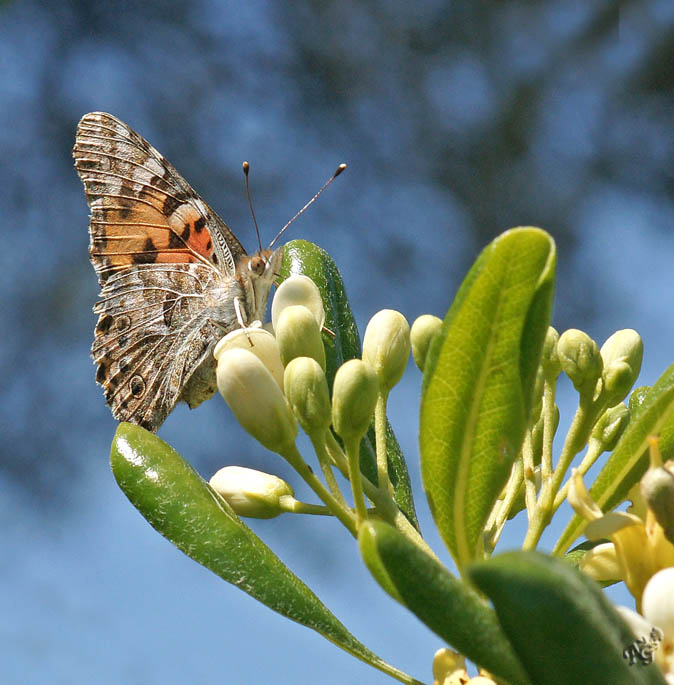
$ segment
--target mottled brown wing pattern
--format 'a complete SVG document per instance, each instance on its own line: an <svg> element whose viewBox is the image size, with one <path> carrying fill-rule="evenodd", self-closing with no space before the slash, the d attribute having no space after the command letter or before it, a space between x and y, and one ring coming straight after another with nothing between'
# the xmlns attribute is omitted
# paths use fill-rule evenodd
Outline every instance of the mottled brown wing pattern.
<svg viewBox="0 0 674 685"><path fill-rule="evenodd" d="M237 262L246 252L228 227L157 150L117 118L103 112L93 112L84 116L78 126L74 151L75 165L84 185L91 212L90 235L90 256L102 285L112 274L134 265L169 263L202 263L230 275L234 274Z"/></svg>
<svg viewBox="0 0 674 685"><path fill-rule="evenodd" d="M211 396L215 390L211 344L220 333L204 314L203 293L212 286L213 271L201 264L151 264L116 273L108 278L101 291L101 299L93 309L99 316L91 355L98 366L96 378L103 385L106 399L117 419L136 423L155 432L180 399L187 399L192 407ZM183 395L196 369L201 369L198 395L193 390L188 398ZM207 380L204 385L204 369Z"/></svg>
<svg viewBox="0 0 674 685"><path fill-rule="evenodd" d="M90 256L103 290L94 310L98 316L92 354L98 367L96 376L116 419L135 422L155 432L179 400L184 399L192 408L215 392L215 376L211 345L236 319L229 309L235 296L245 297L235 268L246 252L231 231L163 156L144 139L118 119L105 113L96 112L85 115L78 125L73 155L91 211ZM220 318L213 324L212 314Z"/></svg>

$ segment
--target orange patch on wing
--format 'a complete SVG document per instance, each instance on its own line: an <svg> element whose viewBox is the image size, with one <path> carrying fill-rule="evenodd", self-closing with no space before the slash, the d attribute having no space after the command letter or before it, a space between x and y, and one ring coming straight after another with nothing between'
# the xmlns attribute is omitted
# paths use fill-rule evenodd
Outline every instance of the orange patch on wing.
<svg viewBox="0 0 674 685"><path fill-rule="evenodd" d="M168 223L174 235L179 237L182 249L187 250L193 255L198 254L210 261L214 251L214 247L212 237L206 225L206 219L189 204L184 204L179 207L169 216Z"/></svg>
<svg viewBox="0 0 674 685"><path fill-rule="evenodd" d="M214 250L211 236L207 228L205 219L189 204L181 204L168 217L152 204L135 201L128 207L113 201L104 204L101 208L104 219L92 219L93 239L91 255L95 260L106 260L106 269L116 270L133 264L152 263L194 263L201 257L210 260Z"/></svg>

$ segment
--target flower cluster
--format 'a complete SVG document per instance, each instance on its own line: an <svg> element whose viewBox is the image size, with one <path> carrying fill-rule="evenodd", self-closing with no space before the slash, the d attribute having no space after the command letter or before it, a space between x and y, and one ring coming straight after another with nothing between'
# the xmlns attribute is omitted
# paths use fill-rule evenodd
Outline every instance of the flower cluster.
<svg viewBox="0 0 674 685"><path fill-rule="evenodd" d="M279 286L272 303L272 332L259 325L230 332L215 347L218 389L241 425L264 446L286 458L325 503L326 507L301 503L294 500L289 486L275 476L244 470L221 469L210 483L239 515L267 518L288 511L335 514L353 533L368 514L365 496L394 520L396 508L387 469L386 446L386 404L389 392L400 381L412 350L417 364L422 369L432 338L437 334L441 320L429 315L420 317L411 330L404 316L397 311L383 310L373 316L366 328L361 359L348 360L336 370L331 394L326 373L326 359L322 336L331 334L324 328L325 314L320 293L313 281L305 276L291 276ZM378 484L363 479L360 469L360 442L374 422L375 426ZM298 425L308 435L316 452L326 486L317 478L297 450ZM337 468L351 483L355 510L348 506L336 482L332 468Z"/></svg>

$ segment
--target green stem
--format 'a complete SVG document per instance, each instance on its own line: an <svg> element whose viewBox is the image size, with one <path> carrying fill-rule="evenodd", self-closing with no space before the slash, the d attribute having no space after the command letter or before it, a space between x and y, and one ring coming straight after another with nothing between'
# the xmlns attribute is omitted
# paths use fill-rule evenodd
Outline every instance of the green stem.
<svg viewBox="0 0 674 685"><path fill-rule="evenodd" d="M390 481L388 471L388 460L386 439L387 427L386 407L387 407L388 392L380 391L375 408L374 417L375 439L378 477L379 487L387 489L393 495L393 487Z"/></svg>
<svg viewBox="0 0 674 685"><path fill-rule="evenodd" d="M410 540L435 559L437 559L436 555L416 529L399 509L394 499L388 492L377 487L361 473L361 482L366 496L374 503L377 512L383 519L402 533ZM326 444L329 452L338 468L347 479L349 478L347 461L340 447L332 433L328 431Z"/></svg>
<svg viewBox="0 0 674 685"><path fill-rule="evenodd" d="M326 444L326 434L330 432L328 428L326 431L309 436L315 451L322 471L329 489L331 493L343 506L347 506L346 502L333 473L330 457L327 451Z"/></svg>
<svg viewBox="0 0 674 685"><path fill-rule="evenodd" d="M542 485L541 492L536 509L530 523L523 546L524 550L535 549L544 530L550 521L553 513L554 498L559 490L563 479L573 459L586 445L597 417L603 409L603 403L594 403L586 396L581 395L579 405L566 438L557 466L548 481Z"/></svg>
<svg viewBox="0 0 674 685"><path fill-rule="evenodd" d="M291 513L332 516L332 512L327 506L308 503L300 501L289 495L284 495L279 498L279 506L284 512Z"/></svg>
<svg viewBox="0 0 674 685"><path fill-rule="evenodd" d="M367 519L367 510L363 490L362 478L360 468L360 441L362 436L345 440L345 444L348 467L357 519L357 528Z"/></svg>
<svg viewBox="0 0 674 685"><path fill-rule="evenodd" d="M590 468L604 451L602 444L598 441L592 441L586 454L577 469L581 475L585 475ZM560 491L557 493L553 503L553 514L566 498L570 484L570 479L567 479Z"/></svg>
<svg viewBox="0 0 674 685"><path fill-rule="evenodd" d="M553 442L556 429L556 413L555 408L556 382L546 380L544 384L543 409L544 422L543 427L542 455L541 462L541 478L542 486L549 481L552 475L553 465Z"/></svg>
<svg viewBox="0 0 674 685"><path fill-rule="evenodd" d="M351 511L340 503L319 480L304 460L297 449L296 445L293 442L280 453L291 465L319 497L328 507L333 514L338 518L354 537L357 537L357 530L355 517Z"/></svg>
<svg viewBox="0 0 674 685"><path fill-rule="evenodd" d="M522 458L523 472L525 491L525 500L529 521L533 517L536 505L536 491L534 467L531 434L531 430L527 428L521 452Z"/></svg>
<svg viewBox="0 0 674 685"><path fill-rule="evenodd" d="M516 499L523 480L523 473L524 469L522 459L518 459L513 466L506 489L506 493L494 518L494 532L489 542L490 550L488 551L493 551L499 539L509 514Z"/></svg>

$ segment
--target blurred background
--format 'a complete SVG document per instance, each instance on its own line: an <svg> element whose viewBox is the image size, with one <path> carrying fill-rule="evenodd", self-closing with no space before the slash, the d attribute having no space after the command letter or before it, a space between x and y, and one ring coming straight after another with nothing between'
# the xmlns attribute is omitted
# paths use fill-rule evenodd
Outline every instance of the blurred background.
<svg viewBox="0 0 674 685"><path fill-rule="evenodd" d="M640 384L651 384L674 359L674 183L673 164L674 3L669 0L476 2L457 0L409 2L180 0L111 2L17 0L0 4L0 199L5 247L0 253L0 373L0 490L2 558L0 565L0 683L386 683L389 678L356 661L311 631L279 617L188 559L152 530L128 503L108 471L109 446L116 424L104 402L89 355L98 287L88 259L88 209L70 157L76 123L88 110L106 110L121 118L158 148L218 212L250 250L256 246L240 165L248 159L256 213L267 242L343 160L350 168L287 234L315 241L332 255L342 272L361 331L374 311L397 308L411 321L422 312L443 316L464 274L486 243L508 227L534 224L551 232L558 244L559 276L553 325L583 328L600 343L618 328L635 327L644 338L645 356ZM429 683L432 655L442 642L379 589L362 565L352 538L330 520L287 516L251 526L365 644L391 663ZM159 432L207 478L225 464L242 464L280 474L311 499L280 459L264 451L236 425L223 401L218 396L195 411L178 407ZM409 461L422 527L442 559L449 557L434 532L420 483L416 436L420 375L412 365L392 396L390 417ZM567 383L559 389L563 428L575 406ZM523 525L518 517L515 530L499 547L518 546Z"/></svg>

